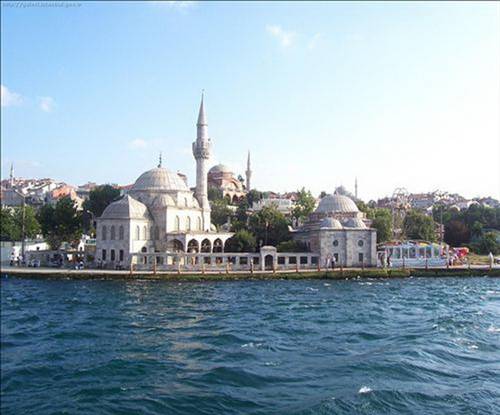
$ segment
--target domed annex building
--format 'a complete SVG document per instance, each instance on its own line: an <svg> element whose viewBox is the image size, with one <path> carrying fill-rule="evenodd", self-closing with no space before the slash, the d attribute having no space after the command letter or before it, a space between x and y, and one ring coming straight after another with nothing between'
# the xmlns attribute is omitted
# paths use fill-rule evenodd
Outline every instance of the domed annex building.
<svg viewBox="0 0 500 415"><path fill-rule="evenodd" d="M163 167L161 161L157 167L143 173L135 182L126 196L110 204L96 222L96 259L111 265L129 266L131 262L144 261L155 261L159 265L168 265L166 262L172 259L167 255L155 255L155 254L178 253L223 252L225 243L233 234L226 232L217 232L210 219L210 207L207 195L207 164L211 151L211 141L208 137L208 127L202 96L197 125L197 138L193 145L193 153L197 167L196 187L194 193L189 188L184 177Z"/></svg>
<svg viewBox="0 0 500 415"><path fill-rule="evenodd" d="M369 227L372 222L365 218L365 214L359 210L353 200L345 195L333 194L322 198L317 208L309 217L303 226L294 231L294 239L303 242L309 247L310 251L319 254L319 259L322 266L330 264L333 258L337 266L351 267L364 266L376 266L376 230Z"/></svg>
<svg viewBox="0 0 500 415"><path fill-rule="evenodd" d="M231 169L227 166L223 164L218 164L211 168L208 173L208 186L212 188L221 189L223 197L227 198L230 203L235 204L245 196L246 192L242 182L235 177Z"/></svg>

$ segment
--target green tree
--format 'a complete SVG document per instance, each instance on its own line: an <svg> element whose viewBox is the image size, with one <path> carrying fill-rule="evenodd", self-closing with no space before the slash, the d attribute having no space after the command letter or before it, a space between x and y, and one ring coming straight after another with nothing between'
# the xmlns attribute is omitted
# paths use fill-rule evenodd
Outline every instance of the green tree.
<svg viewBox="0 0 500 415"><path fill-rule="evenodd" d="M316 202L310 191L307 191L303 188L297 192L298 198L292 211L292 216L296 219L303 219L308 217L314 210Z"/></svg>
<svg viewBox="0 0 500 415"><path fill-rule="evenodd" d="M107 206L120 198L120 190L110 185L109 184L98 186L89 192L89 198L83 204L83 209L92 212L94 218L100 217Z"/></svg>
<svg viewBox="0 0 500 415"><path fill-rule="evenodd" d="M378 209L372 209L371 217L372 219L372 227L377 230L377 241L378 243L387 241L392 239L393 233L392 219L392 215L389 210L384 208Z"/></svg>
<svg viewBox="0 0 500 415"><path fill-rule="evenodd" d="M25 206L23 214L23 206L20 207L16 207L13 212L13 217L15 233L15 240L21 240L23 235L23 215L24 217L24 234L25 238L29 238L33 239L40 233L41 229L40 225L36 217L36 212L32 206Z"/></svg>
<svg viewBox="0 0 500 415"><path fill-rule="evenodd" d="M479 240L477 244L473 244L472 247L473 250L480 254L486 255L491 252L494 256L500 253L500 245L497 241L496 236L493 232L486 232Z"/></svg>
<svg viewBox="0 0 500 415"><path fill-rule="evenodd" d="M8 208L0 208L0 240L5 241L11 241L15 240L14 234L15 232L15 228L12 210Z"/></svg>
<svg viewBox="0 0 500 415"><path fill-rule="evenodd" d="M24 216L23 213L23 207L17 207L13 209L3 208L0 211L1 240L16 241L22 240L23 234L23 215L24 217L24 234L25 238L34 238L39 234L41 229L36 217L36 213L32 206L24 206Z"/></svg>
<svg viewBox="0 0 500 415"><path fill-rule="evenodd" d="M416 210L412 210L407 213L403 222L403 231L406 237L412 239L419 239L431 241L435 241L436 239L435 224L432 218Z"/></svg>
<svg viewBox="0 0 500 415"><path fill-rule="evenodd" d="M60 248L62 242L68 242L73 246L77 245L82 233L82 218L80 212L77 211L76 204L68 197L64 197L57 202L56 206L46 205L40 209L38 216L43 234L52 249L55 250Z"/></svg>
<svg viewBox="0 0 500 415"><path fill-rule="evenodd" d="M444 234L444 238L445 242L451 246L457 247L469 243L470 239L470 231L467 225L461 220L456 219L450 221L445 225Z"/></svg>
<svg viewBox="0 0 500 415"><path fill-rule="evenodd" d="M232 210L228 206L227 199L223 198L210 202L211 208L211 219L213 224L218 228L226 223L232 215Z"/></svg>
<svg viewBox="0 0 500 415"><path fill-rule="evenodd" d="M209 201L223 200L223 192L221 189L214 187L209 187L207 191L207 196Z"/></svg>
<svg viewBox="0 0 500 415"><path fill-rule="evenodd" d="M247 230L242 229L237 232L231 238L227 240L226 245L226 251L231 252L255 252L256 244L256 239L254 235Z"/></svg>
<svg viewBox="0 0 500 415"><path fill-rule="evenodd" d="M289 224L284 215L274 206L268 206L270 207L265 207L250 217L249 222L249 229L255 236L258 242L264 244L277 246L279 243L290 239Z"/></svg>

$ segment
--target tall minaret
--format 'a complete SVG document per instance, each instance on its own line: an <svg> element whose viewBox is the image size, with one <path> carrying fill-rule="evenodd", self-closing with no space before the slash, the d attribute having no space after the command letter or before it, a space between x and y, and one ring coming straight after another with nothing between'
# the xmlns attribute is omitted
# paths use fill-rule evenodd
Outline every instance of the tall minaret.
<svg viewBox="0 0 500 415"><path fill-rule="evenodd" d="M204 106L204 95L202 94L197 124L197 138L192 147L197 169L195 197L198 201L200 206L203 210L203 217L204 219L203 230L210 230L210 207L207 195L207 163L211 154L211 141L208 135L208 126Z"/></svg>
<svg viewBox="0 0 500 415"><path fill-rule="evenodd" d="M250 151L248 151L247 163L246 176L246 190L249 191L251 190L251 180L252 172L251 168Z"/></svg>
<svg viewBox="0 0 500 415"><path fill-rule="evenodd" d="M357 177L355 177L355 198L358 199L358 184Z"/></svg>
<svg viewBox="0 0 500 415"><path fill-rule="evenodd" d="M11 163L10 173L9 180L10 188L13 188L14 186L14 170L13 163Z"/></svg>

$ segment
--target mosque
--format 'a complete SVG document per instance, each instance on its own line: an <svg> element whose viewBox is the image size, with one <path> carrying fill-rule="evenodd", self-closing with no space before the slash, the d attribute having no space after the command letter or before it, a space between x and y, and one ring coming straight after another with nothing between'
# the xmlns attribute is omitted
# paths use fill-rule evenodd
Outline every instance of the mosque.
<svg viewBox="0 0 500 415"><path fill-rule="evenodd" d="M157 167L145 172L138 178L124 197L110 204L96 221L96 260L107 264L127 266L134 264L139 269L150 269L158 266L163 269L175 269L182 266L186 269L198 270L202 267L230 266L234 269L248 270L255 266L265 269L315 268L335 264L347 267L376 265L376 230L369 227L371 223L348 196L337 193L325 196L303 225L291 231L293 238L307 246L309 252L295 253L277 252L276 247L262 246L260 252L226 253L224 247L234 233L218 231L211 222L211 212L208 196L208 185L221 189L233 204L242 198L251 188L252 172L248 153L245 187L225 165L216 165L208 171L207 166L212 150L212 144L208 134L208 125L202 96L197 123L197 137L192 146L193 155L196 161L196 187L192 191L188 186L186 176L168 170L162 166L161 157Z"/></svg>
<svg viewBox="0 0 500 415"><path fill-rule="evenodd" d="M197 124L197 139L192 145L193 155L196 161L196 187L194 192L189 189L185 176L171 171L162 166L161 159L157 167L143 173L134 183L126 196L110 204L96 221L96 260L109 263L129 265L135 253L184 252L223 252L225 242L234 234L227 232L217 232L215 227L211 222L209 201L207 195L207 166L212 150L212 144L208 134L208 126L202 95Z"/></svg>

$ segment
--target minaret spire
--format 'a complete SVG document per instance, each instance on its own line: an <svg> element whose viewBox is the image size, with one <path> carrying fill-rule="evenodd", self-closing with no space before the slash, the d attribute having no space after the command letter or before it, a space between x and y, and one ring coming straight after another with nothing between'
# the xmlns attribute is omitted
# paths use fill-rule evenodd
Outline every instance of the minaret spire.
<svg viewBox="0 0 500 415"><path fill-rule="evenodd" d="M14 185L14 171L13 162L11 164L9 180L10 186L12 189Z"/></svg>
<svg viewBox="0 0 500 415"><path fill-rule="evenodd" d="M208 126L204 103L204 91L202 91L201 101L199 111L197 123L197 136L196 141L192 143L193 155L196 161L197 172L195 196L203 212L203 230L210 230L210 207L208 199L207 168L207 164L211 154L211 141L208 135Z"/></svg>
<svg viewBox="0 0 500 415"><path fill-rule="evenodd" d="M355 198L358 199L358 181L356 176L355 179Z"/></svg>
<svg viewBox="0 0 500 415"><path fill-rule="evenodd" d="M162 166L162 152L160 151L159 155L159 159L158 168L161 168Z"/></svg>
<svg viewBox="0 0 500 415"><path fill-rule="evenodd" d="M250 151L248 151L247 162L246 177L246 190L249 191L251 190L251 178L252 174L251 165Z"/></svg>

